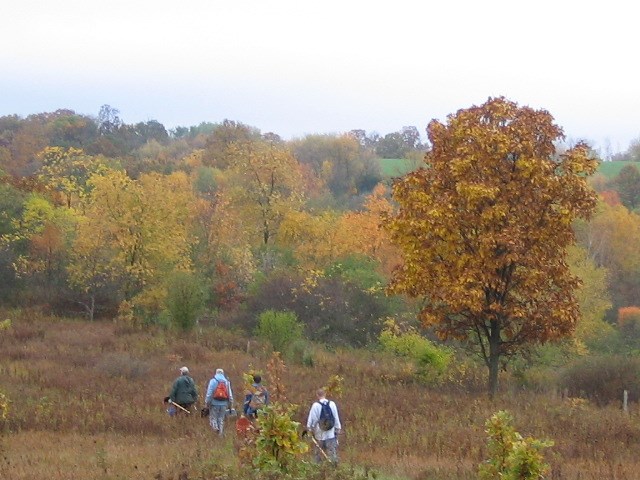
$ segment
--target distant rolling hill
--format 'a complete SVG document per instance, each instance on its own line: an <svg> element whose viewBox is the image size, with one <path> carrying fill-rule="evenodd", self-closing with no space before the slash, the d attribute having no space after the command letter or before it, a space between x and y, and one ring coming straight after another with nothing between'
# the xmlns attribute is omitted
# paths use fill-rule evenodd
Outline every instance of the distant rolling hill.
<svg viewBox="0 0 640 480"><path fill-rule="evenodd" d="M392 178L401 176L421 166L413 160L403 159L379 159L380 164L383 176L386 178ZM598 173L599 173L610 179L616 176L624 166L631 164L636 166L640 171L640 162L618 161L606 161L599 164Z"/></svg>
<svg viewBox="0 0 640 480"><path fill-rule="evenodd" d="M403 159L379 159L380 165L382 171L383 177L388 178L392 178L401 176L421 166L413 160Z"/></svg>
<svg viewBox="0 0 640 480"><path fill-rule="evenodd" d="M598 173L600 173L609 179L617 176L622 168L627 165L635 165L640 171L640 162L620 161L606 161L601 163L598 169Z"/></svg>

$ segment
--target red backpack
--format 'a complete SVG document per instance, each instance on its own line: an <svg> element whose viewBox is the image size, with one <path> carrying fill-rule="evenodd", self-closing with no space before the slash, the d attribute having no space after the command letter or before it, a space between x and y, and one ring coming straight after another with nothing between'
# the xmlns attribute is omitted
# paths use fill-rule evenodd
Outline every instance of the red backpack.
<svg viewBox="0 0 640 480"><path fill-rule="evenodd" d="M213 393L213 399L216 400L222 401L223 400L228 400L229 398L228 390L227 386L226 381L222 380L218 380L218 383Z"/></svg>

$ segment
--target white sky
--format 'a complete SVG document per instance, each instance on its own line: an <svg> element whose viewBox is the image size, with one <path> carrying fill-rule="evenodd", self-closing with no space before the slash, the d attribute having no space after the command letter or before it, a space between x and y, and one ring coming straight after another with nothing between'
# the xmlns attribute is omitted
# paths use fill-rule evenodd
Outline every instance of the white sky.
<svg viewBox="0 0 640 480"><path fill-rule="evenodd" d="M290 138L310 133L334 133L357 129L386 134L414 124L422 134L432 117L444 121L448 113L485 102L488 97L502 95L519 104L549 110L570 140L586 139L602 151L625 151L630 141L640 137L640 94L637 21L639 8L631 0L599 2L544 0L529 2L486 0L395 1L220 0L4 0L0 10L0 115L17 114L21 116L64 108L95 116L103 103L119 110L122 120L129 123L154 119L170 128L231 119Z"/></svg>

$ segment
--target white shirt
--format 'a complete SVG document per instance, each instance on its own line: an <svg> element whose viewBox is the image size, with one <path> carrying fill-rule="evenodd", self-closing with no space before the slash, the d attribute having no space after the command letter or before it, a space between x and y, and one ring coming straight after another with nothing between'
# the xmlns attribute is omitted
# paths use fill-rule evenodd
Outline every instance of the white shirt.
<svg viewBox="0 0 640 480"><path fill-rule="evenodd" d="M307 423L307 429L312 430L316 439L320 441L334 438L336 434L335 430L341 430L341 425L336 404L332 401L323 398L313 403L309 412ZM326 431L320 429L318 424L322 408L320 402L324 404L328 401L334 417L334 428Z"/></svg>

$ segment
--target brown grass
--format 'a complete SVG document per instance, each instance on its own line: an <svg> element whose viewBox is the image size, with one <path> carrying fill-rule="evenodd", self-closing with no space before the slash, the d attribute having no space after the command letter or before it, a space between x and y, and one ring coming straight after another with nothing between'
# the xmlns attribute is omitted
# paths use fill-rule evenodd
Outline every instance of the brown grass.
<svg viewBox="0 0 640 480"><path fill-rule="evenodd" d="M63 479L146 478L214 478L202 475L204 465L235 465L232 427L224 441L216 439L202 418L169 419L162 402L181 366L188 365L201 392L217 366L225 369L232 381L237 404L242 401L241 375L252 367L266 371L267 355L254 343L247 354L247 340L239 335L213 329L187 334L175 334L159 330L136 332L118 330L115 324L14 316L12 329L0 333L0 389L12 402L8 419L0 424L0 479ZM317 348L313 367L289 365L283 378L289 400L299 405L298 421L304 422L315 389L336 373L345 377L343 398L337 399L345 430L340 439L340 457L347 462L376 469L390 478L426 479L472 479L487 450L483 422L497 410L506 409L514 415L516 429L524 435L555 440L547 456L553 468L553 479L634 479L640 469L640 412L635 404L627 415L615 407L598 408L585 402L564 400L554 395L505 389L493 404L481 393L464 393L458 388L427 388L413 382L401 363L364 351L331 353Z"/></svg>

